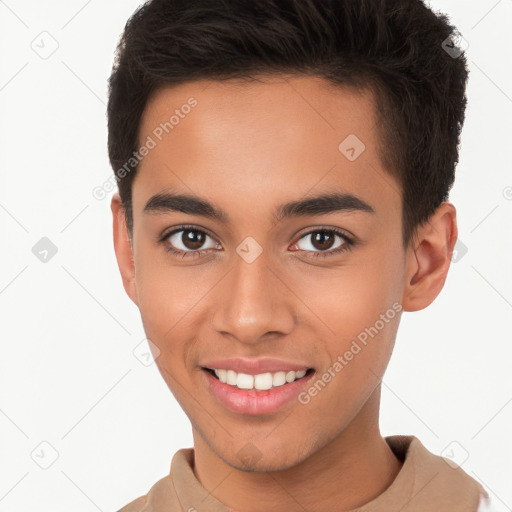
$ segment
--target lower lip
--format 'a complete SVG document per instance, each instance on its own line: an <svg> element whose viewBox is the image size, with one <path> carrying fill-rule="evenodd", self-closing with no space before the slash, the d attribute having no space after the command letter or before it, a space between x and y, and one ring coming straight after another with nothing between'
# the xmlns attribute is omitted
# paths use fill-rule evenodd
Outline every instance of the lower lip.
<svg viewBox="0 0 512 512"><path fill-rule="evenodd" d="M240 414L259 415L272 413L277 411L293 400L297 400L299 394L307 385L316 372L312 372L302 378L286 384L267 390L258 391L254 390L245 390L223 383L208 371L203 369L209 388L221 403L229 410Z"/></svg>

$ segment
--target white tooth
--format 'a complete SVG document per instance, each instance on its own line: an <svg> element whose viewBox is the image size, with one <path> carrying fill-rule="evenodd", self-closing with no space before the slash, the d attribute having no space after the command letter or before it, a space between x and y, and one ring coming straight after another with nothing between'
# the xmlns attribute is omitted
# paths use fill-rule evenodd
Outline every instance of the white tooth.
<svg viewBox="0 0 512 512"><path fill-rule="evenodd" d="M238 373L236 381L236 386L241 389L252 389L254 384L254 376L241 373Z"/></svg>
<svg viewBox="0 0 512 512"><path fill-rule="evenodd" d="M231 370L227 370L226 379L226 383L230 385L236 385L237 383L237 374L235 371Z"/></svg>
<svg viewBox="0 0 512 512"><path fill-rule="evenodd" d="M294 371L290 371L286 373L286 381L289 383L293 382L295 380L296 374Z"/></svg>
<svg viewBox="0 0 512 512"><path fill-rule="evenodd" d="M280 372L276 372L273 376L272 383L274 387L280 386L285 384L286 382L286 373L283 371L278 371Z"/></svg>
<svg viewBox="0 0 512 512"><path fill-rule="evenodd" d="M280 371L273 373L269 372L253 376L248 374L238 373L232 370L216 369L214 371L220 381L239 388L248 390L253 389L261 391L284 385L286 383L290 383L305 376L308 370L292 371Z"/></svg>
<svg viewBox="0 0 512 512"><path fill-rule="evenodd" d="M255 389L260 390L266 390L271 389L273 382L272 374L270 373L265 373L263 374L259 374L254 377L254 385Z"/></svg>

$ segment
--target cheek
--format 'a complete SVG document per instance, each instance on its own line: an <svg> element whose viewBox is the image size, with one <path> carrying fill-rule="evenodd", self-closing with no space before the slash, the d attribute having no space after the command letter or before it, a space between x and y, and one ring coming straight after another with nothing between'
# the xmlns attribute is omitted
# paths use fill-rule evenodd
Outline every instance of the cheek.
<svg viewBox="0 0 512 512"><path fill-rule="evenodd" d="M399 322L401 305L397 302L380 307L378 301L355 300L346 303L345 309L339 308L331 326L335 334L324 339L322 349L328 353L329 360L319 372L301 403L309 403L323 412L325 424L340 425L354 415L368 399L383 376L391 355Z"/></svg>
<svg viewBox="0 0 512 512"><path fill-rule="evenodd" d="M139 250L136 261L136 283L138 295L138 303L144 325L160 337L165 336L171 337L174 331L185 328L187 324L187 317L193 309L199 298L205 294L206 275L196 270L200 267L190 267L175 265L171 260L171 256L166 255L164 250L144 247Z"/></svg>
<svg viewBox="0 0 512 512"><path fill-rule="evenodd" d="M331 366L338 362L335 368L331 368L332 380L337 382L331 387L351 392L339 396L340 405L353 397L361 396L371 391L384 371L392 351L399 321L401 308L400 299L400 257L394 248L379 248L348 260L346 265L327 272L316 272L315 276L310 276L299 281L300 286L297 295L304 297L304 302L314 314L307 313L309 318L315 318L315 333L322 340L323 348L328 354ZM330 375L325 375L325 379L330 379Z"/></svg>
<svg viewBox="0 0 512 512"><path fill-rule="evenodd" d="M305 313L309 318L316 317L315 322L327 337L342 340L346 340L356 337L358 333L374 324L401 296L399 292L400 288L396 279L397 269L393 269L391 263L380 260L376 263L369 261L358 261L354 259L344 266L327 270L318 269L306 276L299 276L293 287L294 291L306 306Z"/></svg>
<svg viewBox="0 0 512 512"><path fill-rule="evenodd" d="M204 306L208 300L208 292L212 290L221 277L207 265L187 266L176 265L153 251L139 250L136 277L139 309L146 336L158 347L160 354L156 362L162 374L166 371L173 375L181 375L182 379L195 362L194 352L197 348L197 340L201 338L200 327L208 325L208 308Z"/></svg>

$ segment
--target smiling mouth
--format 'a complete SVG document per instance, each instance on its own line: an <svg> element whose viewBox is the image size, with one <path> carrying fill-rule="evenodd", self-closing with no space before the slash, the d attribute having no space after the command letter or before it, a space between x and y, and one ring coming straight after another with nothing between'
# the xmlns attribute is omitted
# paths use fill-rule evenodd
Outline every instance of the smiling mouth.
<svg viewBox="0 0 512 512"><path fill-rule="evenodd" d="M287 371L268 372L255 375L246 374L232 370L218 369L203 367L203 370L208 372L219 381L239 389L261 391L273 389L282 386L311 375L315 370L311 368L299 371Z"/></svg>

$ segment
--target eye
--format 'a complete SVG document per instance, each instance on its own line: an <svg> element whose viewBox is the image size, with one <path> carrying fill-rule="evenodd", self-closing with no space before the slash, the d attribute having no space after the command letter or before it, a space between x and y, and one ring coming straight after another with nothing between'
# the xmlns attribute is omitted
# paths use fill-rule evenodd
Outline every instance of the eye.
<svg viewBox="0 0 512 512"><path fill-rule="evenodd" d="M221 245L217 242L205 231L193 226L180 226L163 236L160 240L166 251L182 258L191 257L201 257L201 255L211 249L220 249ZM311 254L307 257L326 257L338 254L351 248L356 243L351 238L339 229L331 228L318 228L303 235L294 245L300 248L298 250ZM302 240L308 240L309 237L310 242L303 245L306 247L300 247L299 242ZM211 240L210 244L205 246L207 239Z"/></svg>
<svg viewBox="0 0 512 512"><path fill-rule="evenodd" d="M299 246L299 242L302 240L311 240L307 243L303 244L302 248L299 247L299 250L312 253L309 257L326 257L338 254L349 249L354 245L354 241L343 232L340 230L332 228L320 228L303 235L295 245ZM338 242L336 242L336 238L338 238Z"/></svg>
<svg viewBox="0 0 512 512"><path fill-rule="evenodd" d="M208 233L193 226L180 226L180 227L163 236L160 241L164 244L164 247L167 251L184 258L198 255L199 257L204 250L220 248L220 246ZM204 246L207 239L211 239L212 241L209 246Z"/></svg>

